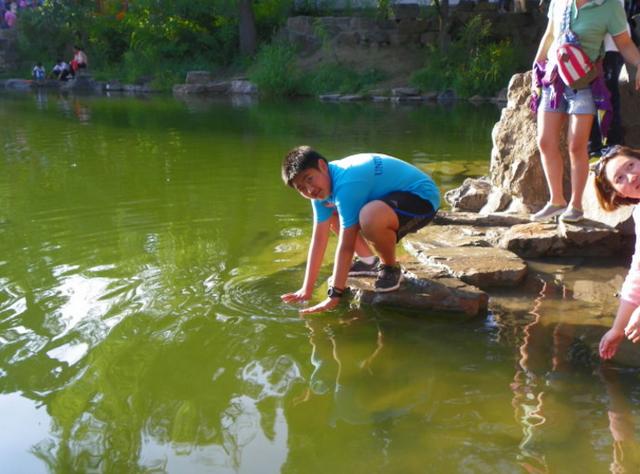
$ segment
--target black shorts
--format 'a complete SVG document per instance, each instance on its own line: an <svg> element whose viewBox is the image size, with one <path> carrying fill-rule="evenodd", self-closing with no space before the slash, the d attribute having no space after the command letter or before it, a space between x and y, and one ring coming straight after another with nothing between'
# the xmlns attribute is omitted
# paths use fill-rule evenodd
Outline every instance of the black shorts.
<svg viewBox="0 0 640 474"><path fill-rule="evenodd" d="M425 226L433 220L437 212L430 202L412 193L399 191L401 192L393 192L380 199L392 208L399 220L399 226L397 232L397 243L406 235L415 232Z"/></svg>

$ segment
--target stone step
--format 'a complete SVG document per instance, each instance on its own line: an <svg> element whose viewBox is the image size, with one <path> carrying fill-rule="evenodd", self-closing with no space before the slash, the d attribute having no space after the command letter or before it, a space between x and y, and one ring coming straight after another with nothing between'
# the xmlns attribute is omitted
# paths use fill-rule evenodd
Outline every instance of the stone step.
<svg viewBox="0 0 640 474"><path fill-rule="evenodd" d="M351 288L353 295L353 302L357 305L361 304L390 306L412 310L456 313L469 316L482 316L486 314L488 303L488 296L485 292L458 279L447 276L443 272L433 268L426 268L420 263L416 261L411 261L403 264L405 270L404 279L397 291L378 293L373 290L374 277L365 277L349 278L347 284Z"/></svg>
<svg viewBox="0 0 640 474"><path fill-rule="evenodd" d="M447 274L482 289L488 289L494 287L514 287L520 285L527 273L527 264L515 254L507 250L490 247L451 247L429 248L422 245L417 241L408 241L404 247L424 265L444 270Z"/></svg>

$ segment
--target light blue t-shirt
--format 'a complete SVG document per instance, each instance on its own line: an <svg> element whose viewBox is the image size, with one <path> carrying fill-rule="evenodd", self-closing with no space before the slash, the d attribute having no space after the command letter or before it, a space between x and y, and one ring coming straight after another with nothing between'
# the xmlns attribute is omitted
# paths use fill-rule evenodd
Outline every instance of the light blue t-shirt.
<svg viewBox="0 0 640 474"><path fill-rule="evenodd" d="M363 206L369 202L379 199L393 192L403 191L412 193L430 202L435 210L439 209L440 201L440 193L434 182L428 175L412 165L403 161L383 154L363 153L330 162L328 166L332 189L331 195L326 200L312 200L315 222L323 222L330 218L333 212L337 210L342 228L347 228L359 223L359 213Z"/></svg>

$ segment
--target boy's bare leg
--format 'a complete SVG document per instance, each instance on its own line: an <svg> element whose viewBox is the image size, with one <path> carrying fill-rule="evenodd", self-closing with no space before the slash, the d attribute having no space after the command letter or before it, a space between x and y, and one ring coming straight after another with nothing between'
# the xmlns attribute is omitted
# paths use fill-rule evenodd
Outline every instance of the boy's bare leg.
<svg viewBox="0 0 640 474"><path fill-rule="evenodd" d="M358 233L355 244L355 254L360 257L370 257L375 255L370 247L367 242L360 233ZM330 230L339 236L339 220L338 216L334 215L330 219Z"/></svg>
<svg viewBox="0 0 640 474"><path fill-rule="evenodd" d="M359 216L361 231L365 239L372 243L383 264L388 265L394 265L396 262L396 256L395 252L397 232L399 225L398 217L391 207L384 202L376 200L368 203L361 210Z"/></svg>

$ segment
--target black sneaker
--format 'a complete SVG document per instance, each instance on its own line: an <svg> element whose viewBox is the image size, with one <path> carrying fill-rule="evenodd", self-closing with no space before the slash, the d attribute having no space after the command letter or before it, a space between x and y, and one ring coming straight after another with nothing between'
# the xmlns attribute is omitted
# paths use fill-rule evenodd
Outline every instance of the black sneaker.
<svg viewBox="0 0 640 474"><path fill-rule="evenodd" d="M387 265L381 264L376 281L375 280L374 287L376 292L389 292L398 289L402 280L402 270L399 264L393 265Z"/></svg>
<svg viewBox="0 0 640 474"><path fill-rule="evenodd" d="M348 276L376 276L378 273L378 266L380 263L379 257L375 256L374 259L374 263L368 264L361 260L356 258L352 264L348 273Z"/></svg>

